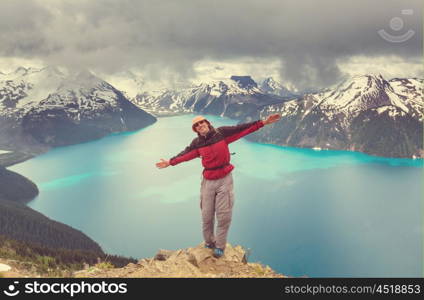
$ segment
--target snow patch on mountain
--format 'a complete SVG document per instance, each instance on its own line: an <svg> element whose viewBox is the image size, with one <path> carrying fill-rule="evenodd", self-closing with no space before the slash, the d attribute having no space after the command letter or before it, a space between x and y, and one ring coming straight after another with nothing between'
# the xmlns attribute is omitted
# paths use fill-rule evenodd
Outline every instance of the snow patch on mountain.
<svg viewBox="0 0 424 300"><path fill-rule="evenodd" d="M47 95L54 93L65 78L65 76L57 67L46 67L41 69L20 67L13 72L6 74L0 77L0 115L9 115L19 110L23 113L32 107L36 107Z"/></svg>
<svg viewBox="0 0 424 300"><path fill-rule="evenodd" d="M384 79L381 74L367 74L365 75L358 75L348 79L337 85L334 89L330 89L322 93L317 94L314 96L320 100L316 105L327 111L335 110L341 112L350 117L354 117L364 110L391 105L399 108L406 113L411 113L405 97L398 93L401 88L398 86L394 89L390 82Z"/></svg>
<svg viewBox="0 0 424 300"><path fill-rule="evenodd" d="M400 116L405 116L406 114L403 110L399 110L397 107L393 106L383 106L376 109L377 113L380 114L384 112L387 112L389 116L393 117Z"/></svg>
<svg viewBox="0 0 424 300"><path fill-rule="evenodd" d="M260 88L262 91L271 94L280 95L278 96L288 97L295 96L297 95L295 91L292 91L285 87L281 83L277 81L272 77L268 77L261 83Z"/></svg>
<svg viewBox="0 0 424 300"><path fill-rule="evenodd" d="M87 70L66 74L62 72L56 67L48 67L40 69L26 68L20 67L15 71L0 77L0 115L20 117L30 111L37 111L55 107L64 108L71 112L76 112L82 110L98 111L103 109L107 106L114 107L118 106L117 100L118 96L114 87Z"/></svg>

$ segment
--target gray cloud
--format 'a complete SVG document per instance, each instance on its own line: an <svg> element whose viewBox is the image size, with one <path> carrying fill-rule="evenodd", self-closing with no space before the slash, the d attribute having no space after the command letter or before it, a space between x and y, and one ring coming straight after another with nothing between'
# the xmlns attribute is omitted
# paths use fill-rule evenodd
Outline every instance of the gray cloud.
<svg viewBox="0 0 424 300"><path fill-rule="evenodd" d="M171 69L188 78L195 75L193 64L200 59L229 60L247 56L261 58L271 57L280 58L282 62L281 76L301 88L311 86L327 86L339 80L342 75L336 62L358 55L373 57L385 55L395 55L414 62L422 56L422 1L368 0L347 1L327 0L314 1L304 0L248 1L244 0L230 1L172 1L102 0L90 1L74 0L70 1L42 0L2 0L2 9L0 13L0 56L11 57L38 58L49 64L56 64L71 67L87 67L99 72L112 73L132 67L147 71L155 79L161 76L161 69ZM410 29L415 30L415 36L402 43L391 43L378 36L378 29L385 29L388 33L400 35ZM390 19L400 16L405 27L397 32L390 28ZM413 15L401 15L401 9L413 9Z"/></svg>

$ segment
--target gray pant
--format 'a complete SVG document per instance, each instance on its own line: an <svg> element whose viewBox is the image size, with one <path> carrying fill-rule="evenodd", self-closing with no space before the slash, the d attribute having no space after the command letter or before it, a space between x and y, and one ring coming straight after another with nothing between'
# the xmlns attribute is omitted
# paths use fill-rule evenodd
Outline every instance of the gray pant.
<svg viewBox="0 0 424 300"><path fill-rule="evenodd" d="M200 195L200 206L202 214L203 230L203 235L204 239L207 244L215 243L217 248L225 249L228 231L230 226L232 215L232 210L234 203L233 181L232 172L229 172L225 177L215 180L208 180L202 176ZM217 223L216 239L214 233L215 214L216 212Z"/></svg>

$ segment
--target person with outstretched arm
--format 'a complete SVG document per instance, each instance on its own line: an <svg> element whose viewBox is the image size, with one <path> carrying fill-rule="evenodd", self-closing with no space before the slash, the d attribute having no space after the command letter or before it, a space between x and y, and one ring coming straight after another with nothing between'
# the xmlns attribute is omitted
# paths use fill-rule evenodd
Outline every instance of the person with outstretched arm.
<svg viewBox="0 0 424 300"><path fill-rule="evenodd" d="M187 147L180 153L168 160L163 159L155 165L160 169L175 165L198 157L202 157L202 165L204 169L202 173L202 177L200 193L200 207L202 215L202 225L205 247L213 249L213 256L218 258L223 255L225 250L228 232L230 226L234 201L234 193L232 171L234 167L230 162L230 154L228 145L249 134L256 131L266 125L279 121L281 118L281 114L272 114L265 119L237 125L233 126L223 126L215 129L207 119L202 116L196 116L192 121L192 129L197 135ZM215 213L218 223L215 237L214 233Z"/></svg>

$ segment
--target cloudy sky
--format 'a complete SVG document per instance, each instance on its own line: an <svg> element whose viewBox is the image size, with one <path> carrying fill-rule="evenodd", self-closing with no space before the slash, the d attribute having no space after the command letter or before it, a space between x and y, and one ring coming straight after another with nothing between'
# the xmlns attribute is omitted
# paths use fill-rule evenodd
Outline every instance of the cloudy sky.
<svg viewBox="0 0 424 300"><path fill-rule="evenodd" d="M1 0L0 21L0 70L8 72L20 65L27 66L58 65L73 69L88 68L98 74L110 75L129 70L141 72L146 80L161 81L165 82L228 77L232 75L250 75L257 81L271 75L296 88L323 87L337 83L343 76L374 72L389 77L423 77L422 61L423 49L422 14L424 9L421 0L258 0L254 1L242 0L211 1L191 0L184 1L142 0Z"/></svg>

